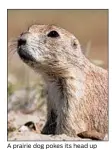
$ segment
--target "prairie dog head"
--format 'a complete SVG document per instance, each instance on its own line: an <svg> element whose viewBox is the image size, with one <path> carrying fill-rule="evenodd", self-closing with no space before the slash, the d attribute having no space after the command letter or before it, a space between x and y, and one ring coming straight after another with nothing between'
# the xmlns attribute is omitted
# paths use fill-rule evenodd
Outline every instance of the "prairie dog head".
<svg viewBox="0 0 112 150"><path fill-rule="evenodd" d="M43 72L48 74L50 72L58 75L59 74L65 73L71 66L71 68L75 65L80 64L80 60L82 56L82 51L81 53L80 45L76 37L67 31L61 28L57 27L53 25L32 25L28 30L27 32L21 34L18 40L18 42L17 51L22 60L38 72L39 71Z"/></svg>

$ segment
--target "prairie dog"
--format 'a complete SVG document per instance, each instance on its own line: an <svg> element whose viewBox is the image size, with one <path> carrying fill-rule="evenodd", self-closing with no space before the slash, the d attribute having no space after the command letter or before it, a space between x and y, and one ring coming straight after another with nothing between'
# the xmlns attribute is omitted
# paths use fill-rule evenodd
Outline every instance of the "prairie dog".
<svg viewBox="0 0 112 150"><path fill-rule="evenodd" d="M104 134L108 133L108 75L107 71L91 63L84 55L81 50L80 44L78 40L75 36L64 29L57 27L53 25L32 25L27 32L21 34L18 40L17 51L21 59L33 69L41 74L45 81L47 85L48 92L47 103L47 120L45 125L41 133L48 134L60 134L64 133L70 136L75 136L86 131L93 131Z"/></svg>

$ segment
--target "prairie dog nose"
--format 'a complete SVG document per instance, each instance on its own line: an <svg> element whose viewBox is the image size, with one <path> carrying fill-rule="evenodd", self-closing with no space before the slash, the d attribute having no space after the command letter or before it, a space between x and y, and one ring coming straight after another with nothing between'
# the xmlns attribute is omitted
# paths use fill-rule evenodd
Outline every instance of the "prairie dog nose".
<svg viewBox="0 0 112 150"><path fill-rule="evenodd" d="M26 44L29 32L26 32L21 34L19 39L18 40L18 47Z"/></svg>
<svg viewBox="0 0 112 150"><path fill-rule="evenodd" d="M22 38L21 37L18 41L18 47L26 44L26 39Z"/></svg>

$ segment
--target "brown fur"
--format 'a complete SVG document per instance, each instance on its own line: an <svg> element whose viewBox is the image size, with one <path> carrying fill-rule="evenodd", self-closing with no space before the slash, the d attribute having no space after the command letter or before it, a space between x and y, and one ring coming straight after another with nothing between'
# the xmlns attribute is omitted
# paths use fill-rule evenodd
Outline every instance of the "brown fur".
<svg viewBox="0 0 112 150"><path fill-rule="evenodd" d="M84 55L81 50L79 42L76 37L67 31L61 28L51 25L34 25L29 28L28 32L21 35L19 39L24 39L28 42L24 45L18 46L17 50L22 60L35 70L35 71L40 73L43 77L47 85L48 91L48 99L47 103L48 109L47 120L45 125L41 133L48 134L60 134L64 133L70 136L75 136L81 132L88 131L88 135L94 139L93 130L95 134L99 133L104 134L108 132L108 75L107 71L91 63ZM59 33L59 37L54 38L46 36L51 30L55 30ZM27 58L23 56L23 52L25 56L29 56ZM91 131L92 136L90 136L90 130ZM88 137L86 133L85 137Z"/></svg>

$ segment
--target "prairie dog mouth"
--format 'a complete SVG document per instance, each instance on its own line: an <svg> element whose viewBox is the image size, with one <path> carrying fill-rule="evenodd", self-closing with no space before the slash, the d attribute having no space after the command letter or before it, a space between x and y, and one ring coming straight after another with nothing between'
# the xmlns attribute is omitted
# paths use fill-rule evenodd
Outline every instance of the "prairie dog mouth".
<svg viewBox="0 0 112 150"><path fill-rule="evenodd" d="M32 63L34 60L33 56L32 56L28 50L28 46L27 41L28 33L23 33L25 34L22 34L18 40L17 47L17 51L20 57L23 61L27 62L31 61Z"/></svg>
<svg viewBox="0 0 112 150"><path fill-rule="evenodd" d="M17 50L20 57L23 61L27 62L31 61L34 62L34 57L33 59L32 55L31 55L25 50L21 48L23 47L18 47Z"/></svg>

